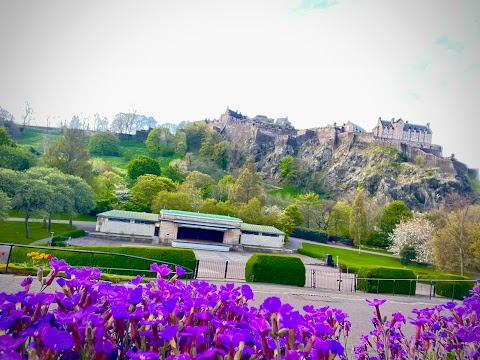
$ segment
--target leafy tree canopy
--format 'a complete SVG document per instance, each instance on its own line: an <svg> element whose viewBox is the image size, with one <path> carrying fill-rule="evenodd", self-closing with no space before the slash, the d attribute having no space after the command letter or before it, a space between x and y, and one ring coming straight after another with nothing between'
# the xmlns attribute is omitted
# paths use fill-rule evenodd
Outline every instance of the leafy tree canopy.
<svg viewBox="0 0 480 360"><path fill-rule="evenodd" d="M47 147L44 156L44 161L47 166L57 168L64 173L80 177L91 184L92 181L92 165L88 162L89 158L89 154L83 143L83 130L66 128L63 135L57 140Z"/></svg>
<svg viewBox="0 0 480 360"><path fill-rule="evenodd" d="M396 200L388 204L384 209L379 220L378 224L380 229L385 233L391 233L395 228L397 224L399 224L402 219L410 219L413 217L412 213L404 202L400 200Z"/></svg>
<svg viewBox="0 0 480 360"><path fill-rule="evenodd" d="M151 206L153 200L160 191L174 192L178 189L178 185L171 180L171 179L150 174L146 174L138 177L134 185L130 191L131 197L130 202L137 204L139 208L143 209L143 211L150 211Z"/></svg>
<svg viewBox="0 0 480 360"><path fill-rule="evenodd" d="M110 132L107 131L103 132L97 132L92 135L89 140L88 144L88 148L90 153L99 155L104 156L119 156L121 153L120 142L116 135Z"/></svg>
<svg viewBox="0 0 480 360"><path fill-rule="evenodd" d="M151 174L159 176L161 172L160 169L160 165L158 161L145 155L141 155L130 161L127 165L127 169L128 177L133 180L136 180L139 176L147 174Z"/></svg>
<svg viewBox="0 0 480 360"><path fill-rule="evenodd" d="M189 211L193 211L192 201L188 193L180 192L176 192L160 191L153 200L152 205L152 212L158 213L163 209L176 210Z"/></svg>

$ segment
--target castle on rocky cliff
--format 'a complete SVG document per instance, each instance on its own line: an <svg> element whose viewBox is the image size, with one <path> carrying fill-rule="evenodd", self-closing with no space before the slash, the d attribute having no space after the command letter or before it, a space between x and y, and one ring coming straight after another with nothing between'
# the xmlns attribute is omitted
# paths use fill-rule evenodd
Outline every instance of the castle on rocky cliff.
<svg viewBox="0 0 480 360"><path fill-rule="evenodd" d="M391 146L405 152L407 146L418 148L428 153L442 158L442 147L439 145L432 144L432 132L429 122L425 125L412 124L399 118L400 119L383 120L380 116L376 125L370 133L364 129L350 121L340 126L336 124L304 130L296 130L289 121L288 117L275 119L262 115L257 115L253 117L249 117L237 111L234 111L227 107L226 111L220 115L219 119L206 121L211 127L221 133L225 133L232 127L240 131L246 127L249 129L255 128L277 133L276 135L303 136L307 133L315 132L319 139L326 143L336 144L344 141L346 137L356 142L379 143L387 146Z"/></svg>

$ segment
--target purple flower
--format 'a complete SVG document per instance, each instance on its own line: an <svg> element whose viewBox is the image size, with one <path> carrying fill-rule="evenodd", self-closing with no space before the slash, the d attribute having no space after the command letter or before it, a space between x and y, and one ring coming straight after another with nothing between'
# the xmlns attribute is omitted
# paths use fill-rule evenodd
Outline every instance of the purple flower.
<svg viewBox="0 0 480 360"><path fill-rule="evenodd" d="M382 305L382 304L386 302L386 299L376 299L376 298L372 300L366 299L365 299L367 303L371 306L378 307Z"/></svg>
<svg viewBox="0 0 480 360"><path fill-rule="evenodd" d="M315 325L315 331L319 336L328 335L332 335L334 331L333 330L329 325L322 323L320 323Z"/></svg>
<svg viewBox="0 0 480 360"><path fill-rule="evenodd" d="M142 287L140 286L141 287L137 287L130 292L128 299L129 303L135 305L139 304L142 300Z"/></svg>
<svg viewBox="0 0 480 360"><path fill-rule="evenodd" d="M172 270L168 268L169 267L165 264L163 264L160 266L159 267L157 263L153 263L155 264L151 264L150 269L152 271L157 273L159 277L163 278L167 276L171 273L172 273Z"/></svg>
<svg viewBox="0 0 480 360"><path fill-rule="evenodd" d="M68 264L62 259L60 260L55 257L50 260L50 265L55 271L57 273L60 271L66 271L68 268Z"/></svg>
<svg viewBox="0 0 480 360"><path fill-rule="evenodd" d="M186 274L186 272L183 268L179 266L175 266L175 272L178 277L182 276Z"/></svg>
<svg viewBox="0 0 480 360"><path fill-rule="evenodd" d="M21 281L21 286L24 287L25 291L27 291L28 292L33 281L33 278L31 276L27 276L29 277L24 278L22 282Z"/></svg>
<svg viewBox="0 0 480 360"><path fill-rule="evenodd" d="M278 312L279 311L281 306L281 302L280 298L276 297L270 297L266 299L265 299L262 305L266 310L272 313L274 312Z"/></svg>
<svg viewBox="0 0 480 360"><path fill-rule="evenodd" d="M174 311L177 304L177 298L175 297L163 302L163 308L167 313L171 313Z"/></svg>
<svg viewBox="0 0 480 360"><path fill-rule="evenodd" d="M243 284L241 287L241 291L243 296L248 300L252 300L254 297L253 291L252 290L250 286L246 284Z"/></svg>
<svg viewBox="0 0 480 360"><path fill-rule="evenodd" d="M26 341L26 338L21 337L16 339L9 335L1 335L0 338L0 354L5 353L13 352L14 351L22 344Z"/></svg>
<svg viewBox="0 0 480 360"><path fill-rule="evenodd" d="M64 350L70 349L74 344L74 340L72 336L66 331L62 331L55 328L50 328L41 334L42 340L45 346L50 349L54 352L58 352Z"/></svg>
<svg viewBox="0 0 480 360"><path fill-rule="evenodd" d="M134 286L141 284L145 276L143 276L137 275L137 276L129 281L129 284L136 285Z"/></svg>
<svg viewBox="0 0 480 360"><path fill-rule="evenodd" d="M103 337L99 339L95 342L94 347L94 348L97 353L102 353L109 354L111 353L113 349L113 345L112 341L104 336L101 336Z"/></svg>
<svg viewBox="0 0 480 360"><path fill-rule="evenodd" d="M168 341L172 340L176 336L178 328L178 325L170 325L172 326L168 326L159 333L161 337L167 341Z"/></svg>

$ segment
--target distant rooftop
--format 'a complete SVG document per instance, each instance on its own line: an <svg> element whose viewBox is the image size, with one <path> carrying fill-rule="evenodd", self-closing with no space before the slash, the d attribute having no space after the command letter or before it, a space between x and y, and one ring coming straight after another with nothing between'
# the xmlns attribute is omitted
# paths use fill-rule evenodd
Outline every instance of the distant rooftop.
<svg viewBox="0 0 480 360"><path fill-rule="evenodd" d="M150 221L155 222L159 221L159 216L158 214L142 212L127 211L119 210L112 210L97 214L97 216L101 216L109 218L125 219L130 220L135 220Z"/></svg>
<svg viewBox="0 0 480 360"><path fill-rule="evenodd" d="M210 219L225 220L231 221L242 222L242 220L238 218L224 215L210 214L195 212L184 211L176 210L167 210L163 209L160 211L160 215L175 215L190 216L200 218Z"/></svg>
<svg viewBox="0 0 480 360"><path fill-rule="evenodd" d="M268 234L285 235L285 233L272 226L258 225L254 224L242 223L241 226L241 230L244 231L248 231L261 233Z"/></svg>

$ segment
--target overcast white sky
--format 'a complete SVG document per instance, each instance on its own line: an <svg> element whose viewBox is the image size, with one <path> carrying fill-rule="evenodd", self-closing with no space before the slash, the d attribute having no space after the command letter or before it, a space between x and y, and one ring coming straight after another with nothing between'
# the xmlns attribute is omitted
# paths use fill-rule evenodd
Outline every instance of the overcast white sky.
<svg viewBox="0 0 480 360"><path fill-rule="evenodd" d="M433 132L433 142L444 146L444 157L455 152L457 158L471 167L480 168L478 152L480 111L480 1L450 0L229 0L209 1L157 0L125 1L121 0L41 1L2 0L0 6L0 105L14 114L19 122L25 101L29 101L35 111L35 124L45 124L46 115L56 116L54 123L74 115L90 116L97 112L110 118L116 113L136 109L138 113L154 117L161 123L216 118L228 107L251 116L260 114L275 118L287 116L297 129L352 121L371 131L379 116L388 119L401 117L411 123L425 124L430 121Z"/></svg>

